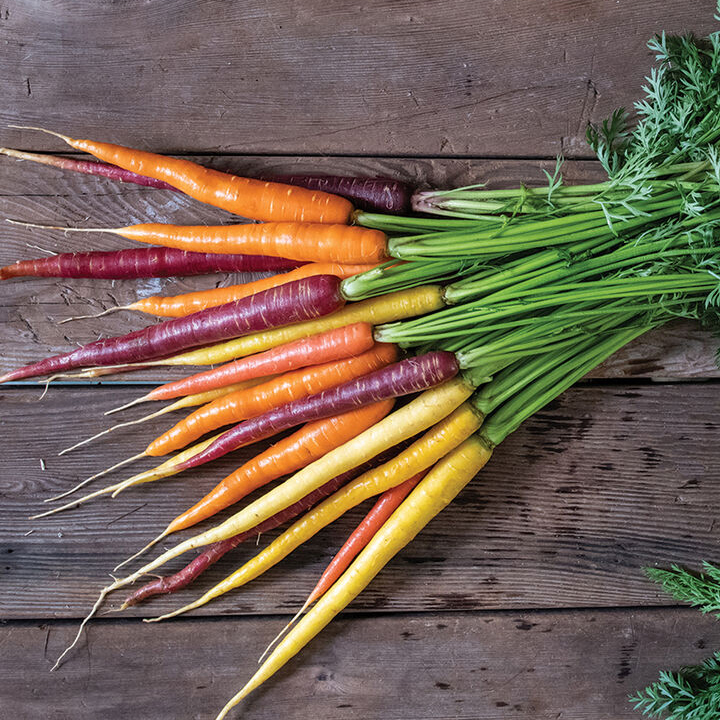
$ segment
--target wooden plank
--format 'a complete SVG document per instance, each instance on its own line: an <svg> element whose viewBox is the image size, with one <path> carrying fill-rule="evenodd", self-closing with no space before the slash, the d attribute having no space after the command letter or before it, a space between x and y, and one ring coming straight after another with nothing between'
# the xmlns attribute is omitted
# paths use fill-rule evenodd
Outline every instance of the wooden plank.
<svg viewBox="0 0 720 720"><path fill-rule="evenodd" d="M356 603L355 609L385 611L588 606L643 605L668 602L640 572L643 566L676 562L690 564L716 556L720 495L715 472L720 459L717 442L717 385L695 385L581 387L568 392L508 439L479 478L390 565ZM55 452L103 426L101 412L134 396L134 389L61 388L38 403L35 391L5 390L0 396L0 422L5 436L0 525L0 618L82 617L109 570L140 547L256 449L244 450L180 479L156 483L43 520L27 521L27 515L47 508L40 500L68 488L77 480L135 453L169 422L154 422L58 459ZM337 548L367 509L360 507L318 535L263 578L203 609L201 613L283 613L298 607ZM177 598L165 598L132 611L142 616L172 609L226 575L256 551L251 541L208 573L207 577ZM179 559L169 567L178 568L187 561Z"/></svg>
<svg viewBox="0 0 720 720"><path fill-rule="evenodd" d="M55 140L7 128L8 123L46 126L80 137L95 137L160 151L211 151L234 152L554 156L559 153L588 156L583 134L588 120L602 119L617 106L630 107L652 62L644 42L657 31L714 31L713 2L680 0L591 3L574 0L541 0L528 12L524 1L481 3L465 0L414 5L376 0L364 3L275 1L270 8L260 0L235 4L215 0L133 4L130 14L124 4L60 0L40 4L20 1L8 4L3 16L4 59L0 71L5 100L0 111L0 144L49 149L59 146Z"/></svg>
<svg viewBox="0 0 720 720"><path fill-rule="evenodd" d="M4 282L0 299L3 350L0 365L3 371L102 337L120 334L147 325L148 317L126 312L59 326L58 321L70 316L92 314L109 307L128 304L139 296L181 293L218 284L227 285L243 280L238 274L213 277L128 281L25 279ZM228 215L174 193L142 189L0 158L0 217L20 218L51 224L86 226L114 226L150 220L171 220L177 223L226 223ZM541 169L552 169L552 163L499 160L476 160L364 158L278 158L258 157L236 158L204 156L201 162L236 172L252 174L317 171L346 174L383 174L403 178L415 186L425 183L443 188L488 180L492 186L510 186L533 179L542 180ZM595 374L601 377L649 377L660 379L720 376L714 357L718 340L688 322L655 333L633 344ZM39 248L49 251L109 250L133 244L111 235L84 235L32 230L7 225L0 251L0 265L43 254ZM568 182L593 182L603 177L597 162L567 162L564 174ZM108 379L158 381L185 375L184 369L159 369Z"/></svg>
<svg viewBox="0 0 720 720"><path fill-rule="evenodd" d="M263 719L326 717L341 720L360 717L393 720L483 720L571 718L575 720L631 720L637 717L626 698L657 678L658 671L700 662L720 645L720 624L692 609L666 609L500 613L487 612L355 617L340 616L293 661L229 716ZM133 717L206 719L214 715L256 668L255 659L283 622L277 618L239 618L219 620L173 621L161 626L107 620L90 628L88 639L56 673L47 673L53 661L72 638L76 628L70 623L10 623L0 628L0 673L3 678L0 695L5 716L25 720L41 717L118 720Z"/></svg>

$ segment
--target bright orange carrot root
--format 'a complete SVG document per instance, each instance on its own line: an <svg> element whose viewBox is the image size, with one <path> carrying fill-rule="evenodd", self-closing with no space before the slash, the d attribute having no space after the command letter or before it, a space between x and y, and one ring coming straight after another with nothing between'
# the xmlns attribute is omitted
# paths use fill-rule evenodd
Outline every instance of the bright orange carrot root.
<svg viewBox="0 0 720 720"><path fill-rule="evenodd" d="M144 176L163 181L202 202L216 206L247 218L265 221L295 221L325 223L348 223L353 209L352 204L339 196L288 185L245 178L206 168L191 161L129 148L124 146L85 139L76 139L41 128L22 126L21 129L32 129L47 133L59 138L75 149L90 153L100 160Z"/></svg>

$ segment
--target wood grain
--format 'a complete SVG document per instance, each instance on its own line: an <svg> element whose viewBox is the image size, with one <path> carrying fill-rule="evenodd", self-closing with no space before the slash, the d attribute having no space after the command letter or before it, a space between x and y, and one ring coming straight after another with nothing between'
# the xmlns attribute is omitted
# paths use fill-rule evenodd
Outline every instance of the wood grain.
<svg viewBox="0 0 720 720"><path fill-rule="evenodd" d="M669 603L643 575L641 567L675 562L693 564L716 555L720 496L715 470L720 460L717 443L717 387L713 384L584 387L571 390L509 438L476 481L393 562L358 600L354 609L383 611L634 605ZM25 517L42 509L41 499L66 489L77 480L139 451L168 422L154 422L59 459L56 451L102 427L101 412L134 396L133 388L61 388L37 403L37 394L16 388L0 394L0 421L6 432L0 522L0 618L78 617L84 614L111 567L140 547L257 448L243 450L190 474L125 492L113 500L99 500L47 519L28 521ZM325 565L366 510L362 506L317 536L263 578L199 611L203 614L281 614L299 606ZM145 616L169 609L220 579L255 552L252 541L210 570L207 577L178 597L162 599L132 611ZM182 567L185 557L169 567ZM141 470L154 462L137 463Z"/></svg>
<svg viewBox="0 0 720 720"><path fill-rule="evenodd" d="M60 0L41 3L5 0L1 22L4 42L0 79L4 94L0 115L0 144L28 148L58 148L56 140L4 127L8 124L42 125L76 136L103 139L160 151L311 153L427 155L589 156L584 140L585 123L605 117L617 106L631 106L652 59L644 44L656 31L714 31L711 0L593 2L589 0L541 0L528 13L524 0L407 3L378 0L352 4L337 0L298 3L286 0L227 3L220 0L166 0L101 3Z"/></svg>
<svg viewBox="0 0 720 720"><path fill-rule="evenodd" d="M360 717L376 720L550 720L558 717L579 720L632 720L637 717L626 697L656 679L659 670L700 662L720 643L720 625L711 617L701 617L695 610L666 608L540 612L492 612L353 617L341 615L292 662L239 707L232 718L305 720L314 717L348 720ZM210 718L240 687L256 667L255 659L282 625L281 618L238 618L218 620L175 620L162 626L108 620L93 625L87 640L55 674L47 672L55 658L70 641L76 628L70 623L10 623L0 628L0 676L0 700L6 717L24 720L46 717L117 720L132 717L166 720Z"/></svg>
<svg viewBox="0 0 720 720"><path fill-rule="evenodd" d="M137 298L154 294L175 294L218 285L228 285L246 279L238 275L218 275L180 279L152 279L131 281L75 280L32 278L7 281L0 286L0 338L3 343L0 366L5 371L40 358L65 351L79 344L143 327L151 321L147 316L126 312L60 325L58 321L74 315L94 314L109 307L127 304ZM51 224L109 227L151 220L196 224L227 222L227 214L171 192L149 190L26 163L0 159L0 216ZM386 175L403 178L415 186L424 183L438 187L449 187L489 180L489 185L503 187L531 181L542 182L542 170L554 167L552 162L441 159L244 157L238 158L203 156L200 160L205 164L251 175L314 171L345 174ZM715 360L717 340L691 323L680 323L638 340L592 375L599 377L649 377L663 379L720 376ZM43 255L42 250L67 252L91 249L106 250L133 246L129 241L107 234L84 235L26 229L7 224L0 247L0 265ZM593 182L603 178L599 164L586 161L568 161L563 172L568 182ZM104 381L160 381L188 374L182 369L161 369L108 378Z"/></svg>

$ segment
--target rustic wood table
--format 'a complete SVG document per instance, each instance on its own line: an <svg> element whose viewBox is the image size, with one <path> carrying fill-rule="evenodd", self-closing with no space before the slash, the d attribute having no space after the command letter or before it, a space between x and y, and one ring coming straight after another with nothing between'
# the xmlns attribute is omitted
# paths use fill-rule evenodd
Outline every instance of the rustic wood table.
<svg viewBox="0 0 720 720"><path fill-rule="evenodd" d="M536 180L563 153L567 181L587 181L602 175L583 139L586 124L633 100L652 59L644 44L655 31L712 30L712 0L588 0L405 2L154 0L121 2L0 0L0 145L38 151L66 151L51 137L4 127L9 123L29 124L169 153L192 154L199 162L244 174L302 171L392 175L419 184L446 186L482 181L498 186ZM367 591L292 663L243 705L243 718L440 718L614 720L636 717L625 697L654 679L659 670L699 661L720 647L720 623L671 601L643 576L642 566L717 560L719 373L712 359L718 342L690 324L676 324L635 343L540 413L505 444L474 483L379 575ZM112 568L242 460L242 452L184 479L148 486L44 520L28 521L44 497L60 492L76 480L138 451L151 434L168 426L160 420L58 459L57 451L107 424L101 413L177 373L154 371L93 385L56 383L42 401L36 383L18 383L0 390L3 460L0 472L0 714L3 718L210 718L252 673L258 654L300 604L319 573L366 508L358 508L256 582L182 619L151 626L140 621L197 594L197 589L92 622L81 645L55 674L48 673ZM148 319L126 312L59 326L58 321L158 292L169 293L238 280L207 278L163 281L15 280L0 286L1 366L3 371L81 343L144 326ZM0 163L0 216L64 224L119 225L156 219L181 223L223 222L228 216L171 192L147 190L3 159ZM131 245L111 236L76 237L7 226L0 244L0 265L53 250L110 249ZM254 551L251 545L220 562L200 584L205 589Z"/></svg>

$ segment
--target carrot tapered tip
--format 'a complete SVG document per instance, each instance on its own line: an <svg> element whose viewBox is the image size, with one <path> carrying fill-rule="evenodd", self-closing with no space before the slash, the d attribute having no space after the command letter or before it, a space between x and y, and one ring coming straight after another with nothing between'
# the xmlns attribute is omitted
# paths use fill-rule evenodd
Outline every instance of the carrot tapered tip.
<svg viewBox="0 0 720 720"><path fill-rule="evenodd" d="M124 566L144 553L151 548L161 540L166 537L169 533L167 529L165 531L151 541L137 552L123 561L114 568L113 571L114 573Z"/></svg>
<svg viewBox="0 0 720 720"><path fill-rule="evenodd" d="M103 414L107 416L124 410L129 408L135 405L148 401L150 398L146 395L145 395L121 406L111 409Z"/></svg>
<svg viewBox="0 0 720 720"><path fill-rule="evenodd" d="M141 453L137 455L126 459L100 472L85 479L69 490L58 495L48 499L48 501L58 500L75 492L86 485L93 480L103 476L140 458L145 457L145 453ZM76 503L70 503L67 507L71 506ZM118 487L115 484L113 488Z"/></svg>
<svg viewBox="0 0 720 720"><path fill-rule="evenodd" d="M36 126L28 126L20 125L10 124L6 127L15 129L34 130L57 137L61 139L65 142L71 144L74 140L74 139L60 133L55 132L48 129Z"/></svg>
<svg viewBox="0 0 720 720"><path fill-rule="evenodd" d="M58 658L56 662L51 669L51 672L55 671L61 664L66 655L76 646L80 639L85 626L90 619L95 615L107 595L113 588L113 586L108 586L102 589L97 600L93 606L90 612L83 620L73 641Z"/></svg>
<svg viewBox="0 0 720 720"><path fill-rule="evenodd" d="M297 620L307 609L314 600L313 594L311 594L300 609L295 615L281 630L268 645L258 660L258 664L261 664L265 658L272 649L282 638L286 633L294 624Z"/></svg>

